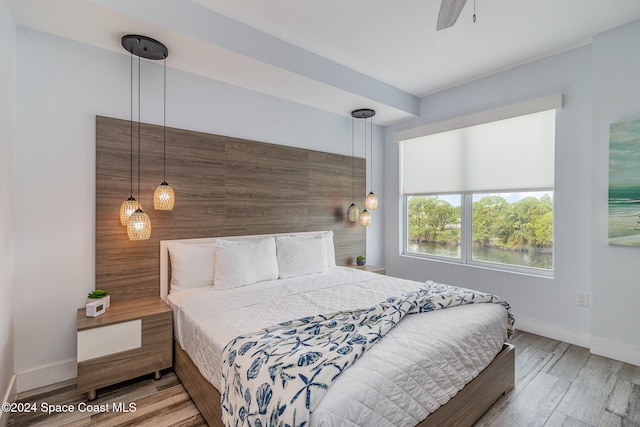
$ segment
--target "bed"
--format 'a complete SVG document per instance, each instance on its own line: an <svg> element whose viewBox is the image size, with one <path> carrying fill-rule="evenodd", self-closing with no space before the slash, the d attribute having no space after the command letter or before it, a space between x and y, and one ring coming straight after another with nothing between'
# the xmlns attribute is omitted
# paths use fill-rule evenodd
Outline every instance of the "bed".
<svg viewBox="0 0 640 427"><path fill-rule="evenodd" d="M333 252L333 237L331 231L162 241L160 257L161 296L174 310L174 369L209 425L223 426L220 391L224 389L222 374L225 346L237 336L304 316L370 307L390 296L406 294L425 284L337 266ZM500 304L469 304L405 317L336 379L311 414L310 426L357 425L403 426L472 425L500 395L512 389L514 382L514 348L507 343L508 313ZM276 255L276 267L271 257Z"/></svg>

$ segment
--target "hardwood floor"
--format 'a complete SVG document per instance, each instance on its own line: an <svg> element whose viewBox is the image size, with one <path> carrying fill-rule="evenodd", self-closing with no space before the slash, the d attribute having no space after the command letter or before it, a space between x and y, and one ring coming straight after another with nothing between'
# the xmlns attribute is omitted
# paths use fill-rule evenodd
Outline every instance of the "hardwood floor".
<svg viewBox="0 0 640 427"><path fill-rule="evenodd" d="M590 354L587 349L531 334L517 331L512 341L516 348L516 384L513 391L501 397L474 426L545 426L549 427L564 426L572 427L599 426L640 427L640 367ZM205 422L173 372L168 370L158 382L148 376L99 390L97 399L90 405L107 405L109 412L79 412L80 403L87 403L85 395L77 395L74 380L19 394L18 401L33 404L38 408L36 412L19 414L9 419L9 426L134 426L151 425L155 427L166 426L206 426ZM49 415L41 412L43 403L50 405L72 405L76 411ZM127 408L130 402L135 404L135 412L115 412L120 404Z"/></svg>
<svg viewBox="0 0 640 427"><path fill-rule="evenodd" d="M75 380L19 394L17 401L36 405L37 411L20 413L9 419L8 426L44 426L48 427L59 426L77 427L82 426L152 426L156 427L167 426L186 427L207 425L184 388L173 371L164 371L162 378L156 381L151 375L100 389L95 400L88 403L85 394L77 394ZM65 412L49 415L41 411L43 403L47 405L71 405L75 408L74 412ZM80 412L83 404L98 405L100 409L108 408L108 412L103 410ZM135 403L135 408L129 407L130 403ZM124 407L129 412L123 412Z"/></svg>
<svg viewBox="0 0 640 427"><path fill-rule="evenodd" d="M585 427L589 426L606 427L614 426L629 427L640 427L640 367L590 354L588 349L527 333L517 331L512 340L516 350L516 380L514 389L511 393L501 396L474 426L506 426Z"/></svg>

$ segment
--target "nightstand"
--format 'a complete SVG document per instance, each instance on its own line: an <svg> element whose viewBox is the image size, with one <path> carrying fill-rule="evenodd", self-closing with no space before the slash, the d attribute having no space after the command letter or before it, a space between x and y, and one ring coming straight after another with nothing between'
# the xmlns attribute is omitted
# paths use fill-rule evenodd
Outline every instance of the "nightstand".
<svg viewBox="0 0 640 427"><path fill-rule="evenodd" d="M96 399L96 389L154 372L156 379L160 379L160 370L172 367L172 309L158 297L119 302L113 302L104 314L94 318L85 316L85 307L77 310L77 389L79 393L88 392L89 400Z"/></svg>
<svg viewBox="0 0 640 427"><path fill-rule="evenodd" d="M364 266L352 265L347 265L346 267L367 271L379 274L386 275L386 268L377 266L369 265L365 264Z"/></svg>

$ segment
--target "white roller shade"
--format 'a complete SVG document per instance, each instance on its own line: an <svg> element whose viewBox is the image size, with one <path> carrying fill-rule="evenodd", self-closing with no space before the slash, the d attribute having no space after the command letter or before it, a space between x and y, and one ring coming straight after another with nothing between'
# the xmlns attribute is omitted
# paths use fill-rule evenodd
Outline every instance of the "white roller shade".
<svg viewBox="0 0 640 427"><path fill-rule="evenodd" d="M406 140L402 142L402 175L403 195L418 194L476 192L490 192L520 189L548 189L554 187L555 109L521 116Z"/></svg>

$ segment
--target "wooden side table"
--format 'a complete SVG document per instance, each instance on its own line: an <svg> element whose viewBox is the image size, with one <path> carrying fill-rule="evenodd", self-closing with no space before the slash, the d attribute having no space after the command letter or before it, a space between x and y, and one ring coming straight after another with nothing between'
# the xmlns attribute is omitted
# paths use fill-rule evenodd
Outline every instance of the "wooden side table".
<svg viewBox="0 0 640 427"><path fill-rule="evenodd" d="M104 314L94 318L85 316L85 307L77 310L77 364L78 368L77 389L79 393L88 392L89 401L95 399L97 389L154 372L156 379L160 379L160 370L172 367L172 309L158 297L121 302L113 302Z"/></svg>
<svg viewBox="0 0 640 427"><path fill-rule="evenodd" d="M379 274L386 275L386 268L384 267L377 266L365 264L364 266L360 266L353 264L351 265L347 265L346 267L367 271Z"/></svg>

